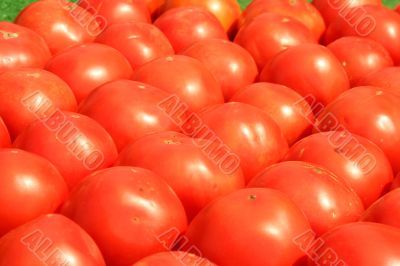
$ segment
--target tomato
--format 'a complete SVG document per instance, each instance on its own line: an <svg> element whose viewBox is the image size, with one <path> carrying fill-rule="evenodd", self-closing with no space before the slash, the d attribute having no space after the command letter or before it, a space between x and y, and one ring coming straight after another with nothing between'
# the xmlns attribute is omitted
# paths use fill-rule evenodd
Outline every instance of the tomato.
<svg viewBox="0 0 400 266"><path fill-rule="evenodd" d="M382 88L382 89L391 91L393 93L399 94L400 92L400 67L387 67L370 74L365 77L358 82L359 87L360 86L373 86Z"/></svg>
<svg viewBox="0 0 400 266"><path fill-rule="evenodd" d="M393 62L387 50L379 43L369 39L350 36L351 37L343 37L329 44L326 48L330 49L341 62L347 73L350 81L351 86L358 85L359 81L373 73L387 67L393 66Z"/></svg>
<svg viewBox="0 0 400 266"><path fill-rule="evenodd" d="M201 120L208 128L195 132L194 137L199 138L212 138L217 137L226 145L240 158L240 163L247 182L256 174L264 168L282 159L288 149L288 145L279 127L267 113L260 109L247 104L235 102L231 102L211 107L198 114Z"/></svg>
<svg viewBox="0 0 400 266"><path fill-rule="evenodd" d="M60 77L69 84L75 95L79 104L93 89L108 82L119 79L129 78L132 74L132 69L128 61L120 52L113 48L102 44L93 44L95 43L76 46L56 55L48 62L47 69Z"/></svg>
<svg viewBox="0 0 400 266"><path fill-rule="evenodd" d="M262 188L252 188L239 190L216 200L200 212L189 226L186 234L190 244L198 248L203 255L220 266L241 266L246 265L250 266L269 265L292 265L303 260L305 254L293 243L293 238L310 229L309 223L298 207L285 195L279 191Z"/></svg>
<svg viewBox="0 0 400 266"><path fill-rule="evenodd" d="M134 71L133 78L134 80L149 84L164 90L170 93L175 94L180 97L183 102L187 104L192 111L197 111L204 107L224 102L222 91L218 82L214 76L207 69L201 62L187 56L177 55L156 59L140 67Z"/></svg>
<svg viewBox="0 0 400 266"><path fill-rule="evenodd" d="M40 215L54 212L63 203L67 196L68 190L67 186L63 178L56 168L47 160L37 155L17 149L0 149L0 170L1 174L0 185L1 189L0 198L0 205L2 206L0 210L0 236L17 227L40 216Z"/></svg>
<svg viewBox="0 0 400 266"><path fill-rule="evenodd" d="M98 171L87 177L74 190L62 208L61 212L76 222L94 238L105 258L107 265L130 265L142 258L155 253L166 250L171 243L166 240L162 242L159 237L169 230L173 229L180 233L186 229L187 223L185 213L182 205L174 192L161 178L150 171L145 169L129 167L115 167Z"/></svg>
<svg viewBox="0 0 400 266"><path fill-rule="evenodd" d="M193 254L185 252L179 251L170 251L168 252L162 252L151 255L139 261L131 266L157 266L161 265L166 266L217 266L205 258L199 257Z"/></svg>
<svg viewBox="0 0 400 266"><path fill-rule="evenodd" d="M113 138L119 150L131 142L135 141L139 138L148 134L171 130L179 130L168 115L157 105L169 96L169 94L159 89L146 84L128 80L120 80L108 83L94 90L80 107L79 112L94 119L102 125L110 134Z"/></svg>
<svg viewBox="0 0 400 266"><path fill-rule="evenodd" d="M255 83L245 87L234 95L230 101L247 103L266 111L281 129L287 140L290 145L300 138L304 137L310 133L314 122L314 117L310 105L304 102L304 104L298 104L303 101L302 96L293 90L285 86L271 83L259 82L261 83Z"/></svg>
<svg viewBox="0 0 400 266"><path fill-rule="evenodd" d="M327 25L334 21L337 17L342 16L348 16L350 8L354 7L358 7L364 5L377 5L382 6L382 0L345 0L337 1L317 0L313 0L312 3L319 11L323 17Z"/></svg>
<svg viewBox="0 0 400 266"><path fill-rule="evenodd" d="M58 110L54 112L51 116L45 119L39 120L29 125L17 138L14 143L15 147L38 154L46 158L55 165L63 176L70 189L74 186L87 175L92 172L109 166L114 162L117 157L117 151L114 142L108 133L95 121L88 117L74 113L66 112L62 112Z"/></svg>
<svg viewBox="0 0 400 266"><path fill-rule="evenodd" d="M400 173L398 173L394 180L393 180L391 188L393 190L397 188L400 188Z"/></svg>
<svg viewBox="0 0 400 266"><path fill-rule="evenodd" d="M166 10L177 7L192 6L200 6L207 9L209 11L219 20L225 30L231 37L235 33L238 27L238 23L240 16L241 12L239 4L236 0L165 0L164 10Z"/></svg>
<svg viewBox="0 0 400 266"><path fill-rule="evenodd" d="M400 137L399 132L400 128L400 112L398 106L400 106L400 98L394 94L376 87L356 87L342 94L326 107L319 115L317 119L316 126L320 131L341 130L345 129L353 133L364 137L375 143L387 156L395 173L399 172L400 168Z"/></svg>
<svg viewBox="0 0 400 266"><path fill-rule="evenodd" d="M95 17L82 8L73 3L62 0L43 0L41 1L33 2L24 9L15 20L16 23L31 29L43 37L53 54L55 54L67 48L77 45L93 41L96 35L102 30Z"/></svg>
<svg viewBox="0 0 400 266"><path fill-rule="evenodd" d="M165 132L149 135L141 138L124 149L117 160L116 165L128 165L141 167L152 170L165 180L175 191L185 207L186 212L190 221L198 212L214 199L244 187L244 179L241 169L237 167L228 172L223 169L221 163L212 158L220 150L210 148L200 140L195 140L178 132ZM214 149L210 151L207 149Z"/></svg>
<svg viewBox="0 0 400 266"><path fill-rule="evenodd" d="M0 115L0 148L7 148L11 146L11 141L8 130L3 120Z"/></svg>
<svg viewBox="0 0 400 266"><path fill-rule="evenodd" d="M50 51L46 43L42 37L30 29L8 22L2 21L0 24L0 73L4 71L24 67L44 68L51 55Z"/></svg>
<svg viewBox="0 0 400 266"><path fill-rule="evenodd" d="M373 223L361 222L345 224L335 228L320 238L311 243L311 239L304 238L303 245L310 248L311 258L309 262L309 266L326 265L353 265L374 266L378 265L383 266L390 266L397 263L400 259L400 230L390 226ZM312 243L316 245L311 246Z"/></svg>
<svg viewBox="0 0 400 266"><path fill-rule="evenodd" d="M257 16L263 13L274 13L290 17L295 19L303 23L313 34L316 40L319 40L321 36L325 30L325 24L323 19L321 15L317 9L311 4L306 1L302 0L261 0L259 1L254 1L248 5L242 15L242 23L245 23L253 19Z"/></svg>
<svg viewBox="0 0 400 266"><path fill-rule="evenodd" d="M326 105L334 99L341 93L349 89L349 81L345 70L333 53L323 46L314 44L305 44L294 47L292 47L274 57L270 62L263 70L260 76L260 80L268 82L277 83L288 86L304 96L311 96L320 104Z"/></svg>
<svg viewBox="0 0 400 266"><path fill-rule="evenodd" d="M400 15L394 11L382 6L372 5L368 5L360 7L356 7L352 10L350 10L348 15L344 17L340 16L333 21L328 28L325 35L325 42L329 43L343 36L356 36L365 37L376 41L382 44L387 49L396 65L400 63ZM356 14L361 12L362 12L361 16Z"/></svg>
<svg viewBox="0 0 400 266"><path fill-rule="evenodd" d="M71 220L61 215L55 214L50 214L42 216L11 231L0 239L0 265L24 266L31 265L45 265L92 266L106 266L104 260L96 244L86 232Z"/></svg>
<svg viewBox="0 0 400 266"><path fill-rule="evenodd" d="M47 117L57 110L76 111L77 105L74 95L70 87L61 79L53 73L39 69L19 69L17 70L11 70L0 74L0 93L3 97L0 98L0 114L7 126L13 139L27 127L31 123L38 119Z"/></svg>
<svg viewBox="0 0 400 266"><path fill-rule="evenodd" d="M270 188L283 192L303 211L315 233L319 235L338 225L357 221L361 216L364 210L361 200L354 192L343 183L341 179L326 169L317 165L304 162L294 161L286 161L270 166L253 178L248 185L248 187Z"/></svg>
<svg viewBox="0 0 400 266"><path fill-rule="evenodd" d="M272 13L263 13L241 27L236 36L234 41L246 49L253 57L257 64L260 71L266 63L275 55L289 47L296 46L303 43L316 43L316 41L309 29L300 22L290 17Z"/></svg>
<svg viewBox="0 0 400 266"><path fill-rule="evenodd" d="M203 8L189 6L191 7L186 7L174 8L162 14L154 23L167 37L176 52L180 52L187 48L191 45L200 40L217 38L226 40L227 36L222 26L216 18L207 10Z"/></svg>
<svg viewBox="0 0 400 266"><path fill-rule="evenodd" d="M224 94L225 100L229 100L235 92L243 87L252 83L255 81L258 75L257 65L251 55L243 48L238 45L228 41L219 39L200 40L181 53L184 55L192 57L201 61L210 72L213 73L220 84Z"/></svg>
<svg viewBox="0 0 400 266"><path fill-rule="evenodd" d="M166 36L156 27L147 23L135 22L133 23L129 23L115 24L110 26L101 34L97 37L96 42L110 46L118 50L127 58L134 69L144 64L153 60L164 56L173 55L174 51Z"/></svg>

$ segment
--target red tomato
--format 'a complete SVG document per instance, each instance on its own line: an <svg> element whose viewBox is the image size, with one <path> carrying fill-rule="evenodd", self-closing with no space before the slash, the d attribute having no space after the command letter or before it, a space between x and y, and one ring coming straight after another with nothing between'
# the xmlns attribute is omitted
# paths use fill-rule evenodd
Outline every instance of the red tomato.
<svg viewBox="0 0 400 266"><path fill-rule="evenodd" d="M33 30L43 37L53 54L55 54L67 48L77 45L93 41L95 37L102 30L96 19L92 15L82 8L73 3L63 0L43 0L41 1L33 2L24 9L15 20L17 24L24 26Z"/></svg>
<svg viewBox="0 0 400 266"><path fill-rule="evenodd" d="M393 61L388 52L381 44L375 41L365 38L354 37L350 36L351 37L343 37L331 43L327 46L341 62L347 73L350 81L351 86L358 85L359 81L368 76L372 73L382 69L393 65Z"/></svg>
<svg viewBox="0 0 400 266"><path fill-rule="evenodd" d="M51 55L50 51L46 43L42 37L30 29L8 22L2 21L0 24L0 73L7 70L10 70L22 67L27 67L44 68Z"/></svg>
<svg viewBox="0 0 400 266"><path fill-rule="evenodd" d="M353 133L364 137L375 143L386 155L390 162L395 173L399 172L400 168L400 114L399 110L400 102L400 97L394 94L376 87L356 87L342 94L324 109L317 118L316 127L321 131L341 130L346 129Z"/></svg>
<svg viewBox="0 0 400 266"><path fill-rule="evenodd" d="M285 195L279 191L262 188L252 188L239 190L216 200L200 212L189 226L186 234L191 244L199 249L204 256L221 266L237 266L284 265L294 265L304 260L305 254L294 244L293 239L304 232L310 230L309 223L300 209Z"/></svg>
<svg viewBox="0 0 400 266"><path fill-rule="evenodd" d="M159 265L168 266L217 266L205 258L199 257L193 254L185 252L179 251L170 251L168 252L163 252L154 254L142 259L136 263L131 266L161 266Z"/></svg>
<svg viewBox="0 0 400 266"><path fill-rule="evenodd" d="M8 130L3 120L0 115L0 148L7 148L11 146L11 141Z"/></svg>
<svg viewBox="0 0 400 266"><path fill-rule="evenodd" d="M94 89L99 86L111 81L120 79L129 78L132 74L132 69L128 61L120 52L113 48L102 44L93 44L95 43L76 46L54 56L49 62L47 66L47 70L51 71L60 77L69 84L75 95L79 103Z"/></svg>
<svg viewBox="0 0 400 266"><path fill-rule="evenodd" d="M329 132L313 134L301 140L291 147L286 157L287 160L296 160L314 163L322 166L329 170L342 179L351 188L359 195L365 207L369 206L383 194L386 192L393 179L392 169L389 161L383 151L377 146L366 138L344 131Z"/></svg>
<svg viewBox="0 0 400 266"><path fill-rule="evenodd" d="M45 265L92 266L106 266L104 260L96 244L86 232L71 220L61 215L55 214L44 215L11 231L0 239L0 265L24 266L31 265Z"/></svg>
<svg viewBox="0 0 400 266"><path fill-rule="evenodd" d="M82 115L66 112L56 111L51 117L37 121L28 126L17 138L14 143L15 147L35 153L46 158L55 165L63 176L70 189L74 186L87 175L96 170L110 166L115 160L117 156L117 150L111 137L97 122L90 118Z"/></svg>
<svg viewBox="0 0 400 266"><path fill-rule="evenodd" d="M309 266L330 265L339 265L386 266L391 266L400 260L400 230L396 228L385 225L374 223L359 222L343 225L335 228L320 238L312 242L312 238L304 238L301 244L306 248L311 248L310 252L312 257L309 262Z"/></svg>
<svg viewBox="0 0 400 266"><path fill-rule="evenodd" d="M80 107L80 113L88 116L94 119L102 125L110 134L113 138L119 150L120 150L128 144L147 134L171 130L179 130L171 118L157 105L170 95L162 90L143 83L127 80L120 80L108 83L94 90Z"/></svg>
<svg viewBox="0 0 400 266"><path fill-rule="evenodd" d="M191 7L186 7L174 8L162 14L154 23L167 37L176 52L180 52L187 48L196 42L201 40L217 38L226 40L227 36L222 26L216 18L207 10L203 8L189 6Z"/></svg>
<svg viewBox="0 0 400 266"><path fill-rule="evenodd" d="M257 16L263 13L274 13L293 18L303 23L313 34L316 40L319 40L321 36L325 30L325 24L323 19L321 15L317 9L311 4L306 1L302 0L261 0L257 1L254 1L248 5L242 15L242 23L245 23L253 19Z"/></svg>
<svg viewBox="0 0 400 266"><path fill-rule="evenodd" d="M300 138L304 137L310 133L314 122L314 116L310 106L302 100L302 96L293 90L285 86L277 84L260 82L262 83L255 83L245 87L234 95L230 101L247 103L266 111L281 129L287 140L290 145ZM305 104L299 104L300 102Z"/></svg>
<svg viewBox="0 0 400 266"><path fill-rule="evenodd" d="M116 165L129 165L141 167L152 170L165 180L172 187L179 197L185 207L189 220L193 218L198 212L214 199L244 187L244 180L242 172L240 168L236 168L232 171L228 173L221 168L221 164L217 161L213 160L214 153L219 153L217 149L209 151L209 147L202 146L201 140L195 140L180 133L172 132L164 132L150 135L143 137L132 144L127 146L121 153L117 161Z"/></svg>
<svg viewBox="0 0 400 266"><path fill-rule="evenodd" d="M97 37L96 42L108 45L118 50L127 58L134 69L144 64L153 60L164 56L173 55L174 51L166 36L155 26L147 23L136 22L132 23L127 23L111 25L101 34Z"/></svg>
<svg viewBox="0 0 400 266"><path fill-rule="evenodd" d="M391 188L393 190L397 188L400 188L400 173L398 173L394 180L393 180Z"/></svg>
<svg viewBox="0 0 400 266"><path fill-rule="evenodd" d="M61 78L50 72L39 69L19 69L17 70L11 70L0 74L0 93L3 97L0 98L0 114L7 126L13 139L25 129L29 124L38 119L48 117L57 110L76 111L77 105L74 95L71 89Z"/></svg>
<svg viewBox="0 0 400 266"><path fill-rule="evenodd" d="M361 80L359 81L358 85L361 86L373 86L382 88L382 89L391 91L393 93L399 94L400 92L400 67L387 67L370 74L365 77Z"/></svg>
<svg viewBox="0 0 400 266"><path fill-rule="evenodd" d="M267 168L252 179L247 187L271 188L285 193L304 213L308 219L312 228L316 234L320 235L334 227L343 224L357 221L361 216L364 210L361 200L354 192L343 183L341 179L326 169L316 165L304 162L294 161L289 161L273 165Z"/></svg>
<svg viewBox="0 0 400 266"><path fill-rule="evenodd" d="M200 138L212 138L217 137L226 145L240 158L240 164L247 182L264 168L281 160L288 150L288 145L279 127L267 113L260 109L247 104L235 102L218 105L209 108L199 114L201 121L209 128L205 130L198 130L193 137Z"/></svg>
<svg viewBox="0 0 400 266"><path fill-rule="evenodd" d="M349 11L350 13L344 17L339 16L331 23L326 32L325 38L325 42L329 43L343 36L355 36L366 37L382 44L390 54L395 64L400 64L400 15L394 11L382 6L372 5L365 5L367 6L357 7ZM361 16L356 13L360 14L362 12Z"/></svg>
<svg viewBox="0 0 400 266"><path fill-rule="evenodd" d="M220 84L224 94L225 100L229 100L236 91L241 88L254 82L258 75L258 70L254 60L250 54L243 48L238 45L228 41L219 39L210 39L208 40L198 41L183 52L182 54L192 57L201 61L210 72L213 73Z"/></svg>
<svg viewBox="0 0 400 266"><path fill-rule="evenodd" d="M275 55L289 47L296 46L303 43L317 43L311 32L300 22L290 17L272 13L264 13L251 20L250 22L242 26L236 36L234 41L249 51L255 60L260 70Z"/></svg>
<svg viewBox="0 0 400 266"><path fill-rule="evenodd" d="M54 212L64 201L67 198L68 190L67 186L63 178L56 168L47 160L37 155L17 149L0 149L0 170L1 174L0 185L0 208L0 236L17 227L40 216L40 215Z"/></svg>
<svg viewBox="0 0 400 266"><path fill-rule="evenodd" d="M144 257L167 249L171 241L162 242L159 237L171 229L182 232L186 229L187 223L185 213L182 205L174 192L161 178L150 171L145 169L129 167L115 167L99 171L87 177L72 193L62 208L61 212L75 221L93 237L102 252L108 265L130 265Z"/></svg>
<svg viewBox="0 0 400 266"><path fill-rule="evenodd" d="M338 59L324 46L313 44L304 44L294 47L292 47L274 57L264 68L260 76L260 80L285 85L295 90L303 96L308 96L312 95L319 104L326 105L334 99L341 93L349 89L349 81L345 70Z"/></svg>
<svg viewBox="0 0 400 266"><path fill-rule="evenodd" d="M149 84L164 90L170 93L175 94L180 97L183 102L187 104L192 111L197 111L204 107L224 102L222 91L216 79L201 62L187 56L177 55L160 58L152 61L136 69L133 75L133 79L145 83Z"/></svg>

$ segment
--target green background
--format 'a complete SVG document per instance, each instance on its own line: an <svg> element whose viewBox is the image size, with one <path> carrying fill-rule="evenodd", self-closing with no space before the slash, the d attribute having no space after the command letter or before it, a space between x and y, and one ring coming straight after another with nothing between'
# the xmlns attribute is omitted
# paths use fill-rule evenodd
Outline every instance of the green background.
<svg viewBox="0 0 400 266"><path fill-rule="evenodd" d="M22 8L29 3L36 1L37 0L0 0L0 21L7 20L12 21ZM393 7L400 3L400 0L383 0L384 3L388 6ZM252 0L238 0L242 8L246 8L244 7Z"/></svg>

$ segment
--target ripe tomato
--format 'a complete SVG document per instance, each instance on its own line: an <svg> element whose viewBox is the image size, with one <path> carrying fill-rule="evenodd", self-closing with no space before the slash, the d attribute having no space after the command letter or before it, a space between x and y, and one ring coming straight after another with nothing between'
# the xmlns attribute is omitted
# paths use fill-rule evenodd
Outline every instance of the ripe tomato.
<svg viewBox="0 0 400 266"><path fill-rule="evenodd" d="M210 202L216 198L227 194L244 187L244 180L241 168L235 168L233 172L228 173L224 172L219 161L213 160L213 156L220 151L216 149L209 151L209 147L202 146L201 140L195 140L180 133L172 132L164 132L150 135L141 138L124 149L121 153L116 163L118 165L128 165L141 167L152 170L165 180L175 191L185 207L187 215L190 220L203 208Z"/></svg>
<svg viewBox="0 0 400 266"><path fill-rule="evenodd" d="M127 80L120 80L108 83L94 90L80 106L79 112L92 118L101 124L110 134L113 138L119 150L131 142L135 141L139 138L148 134L165 131L178 129L171 119L158 105L161 102L170 95L162 90L143 83Z"/></svg>
<svg viewBox="0 0 400 266"><path fill-rule="evenodd" d="M48 117L57 110L76 111L77 105L74 95L71 89L61 78L50 72L39 69L20 69L16 70L11 70L0 74L0 95L3 95L0 99L0 113L9 130L12 140L25 129L29 124L38 119Z"/></svg>
<svg viewBox="0 0 400 266"><path fill-rule="evenodd" d="M50 51L46 43L42 37L30 29L8 22L2 21L0 24L0 73L4 71L24 67L44 68L51 55Z"/></svg>
<svg viewBox="0 0 400 266"><path fill-rule="evenodd" d="M225 102L224 101L222 91L216 79L201 62L190 57L179 55L174 55L160 58L152 61L140 67L134 71L133 78L135 80L152 85L180 97L183 102L187 104L192 111L198 111L204 107Z"/></svg>
<svg viewBox="0 0 400 266"><path fill-rule="evenodd" d="M0 115L0 148L7 148L11 146L11 141L9 133L7 128L3 120Z"/></svg>
<svg viewBox="0 0 400 266"><path fill-rule="evenodd" d="M45 119L36 121L28 126L17 138L14 143L15 147L38 154L46 158L55 165L63 176L70 188L74 187L80 180L93 171L107 167L113 163L117 157L117 150L111 137L97 122L90 118L82 115L66 112L56 111L49 117Z"/></svg>
<svg viewBox="0 0 400 266"><path fill-rule="evenodd" d="M179 251L171 251L167 252L162 252L154 254L144 258L132 265L133 266L157 266L161 265L166 266L217 266L205 258L200 257L190 253Z"/></svg>
<svg viewBox="0 0 400 266"><path fill-rule="evenodd" d="M289 47L296 46L303 43L316 43L316 41L309 29L300 22L290 17L272 13L264 13L251 20L250 22L242 26L236 36L234 41L246 49L253 57L257 64L260 71L266 63L275 55Z"/></svg>
<svg viewBox="0 0 400 266"><path fill-rule="evenodd" d="M339 225L357 221L361 216L364 210L361 200L354 192L343 183L341 179L326 169L317 165L304 162L294 161L286 161L270 166L253 178L248 185L248 187L271 188L285 193L304 213L308 219L313 230L316 234L320 235L333 228Z"/></svg>
<svg viewBox="0 0 400 266"><path fill-rule="evenodd" d="M119 79L130 78L132 73L132 69L128 61L120 52L113 48L105 45L92 43L76 46L56 55L48 62L47 69L60 77L69 84L75 95L79 104L93 89L108 82Z"/></svg>
<svg viewBox="0 0 400 266"><path fill-rule="evenodd" d="M102 30L94 17L84 9L69 1L59 0L43 0L41 1L33 2L24 9L15 20L17 24L31 29L43 37L53 54L55 54L67 48L83 43L92 42L97 34Z"/></svg>
<svg viewBox="0 0 400 266"><path fill-rule="evenodd" d="M199 138L218 138L226 145L240 158L240 163L247 182L261 170L266 167L281 160L288 150L288 145L279 127L267 113L260 109L247 104L235 102L212 106L199 114L201 120L209 129L198 130L194 137Z"/></svg>
<svg viewBox="0 0 400 266"><path fill-rule="evenodd" d="M220 84L224 94L225 100L229 100L235 92L243 87L252 83L255 81L258 75L257 65L251 55L243 48L238 45L226 40L217 39L201 40L197 42L181 53L184 55L192 57L201 61L210 72L213 73Z"/></svg>
<svg viewBox="0 0 400 266"><path fill-rule="evenodd" d="M96 244L90 236L76 224L69 219L61 215L55 214L50 214L42 216L11 231L0 239L0 265L24 266L31 265L45 265L92 266L106 266L104 260Z"/></svg>
<svg viewBox="0 0 400 266"><path fill-rule="evenodd" d="M67 186L63 178L56 168L47 160L37 155L17 149L0 149L0 170L1 174L0 185L0 205L2 206L0 210L0 236L17 227L40 216L40 215L54 212L64 201L67 198L68 190Z"/></svg>
<svg viewBox="0 0 400 266"><path fill-rule="evenodd" d="M331 103L321 112L317 118L316 127L321 131L329 131L337 129L341 130L346 129L352 133L365 137L376 144L386 155L390 162L395 173L399 172L400 168L400 113L398 108L400 105L400 97L392 93L376 87L369 87L356 87L342 94Z"/></svg>
<svg viewBox="0 0 400 266"><path fill-rule="evenodd" d="M274 57L264 68L260 76L260 80L268 82L277 83L288 86L304 96L310 96L315 97L314 106L316 101L320 104L326 105L334 99L341 93L349 89L349 81L346 72L340 62L329 49L323 46L314 44L303 44L288 49Z"/></svg>
<svg viewBox="0 0 400 266"><path fill-rule="evenodd" d="M293 239L297 236L310 229L309 223L300 209L285 195L279 191L262 188L252 188L239 190L216 200L198 214L189 226L186 235L193 246L197 247L204 256L221 266L232 266L287 265L294 265L304 259L305 254L294 244Z"/></svg>
<svg viewBox="0 0 400 266"><path fill-rule="evenodd" d="M186 7L174 8L162 14L154 23L167 37L176 52L180 52L187 48L196 42L200 40L217 38L226 40L227 36L222 26L216 18L207 10L203 8L189 6L191 7Z"/></svg>
<svg viewBox="0 0 400 266"><path fill-rule="evenodd" d="M164 56L173 55L174 51L166 36L155 26L147 23L135 22L133 23L124 23L112 25L109 27L101 34L97 37L96 42L110 46L118 50L127 58L134 69L144 64L153 60Z"/></svg>
<svg viewBox="0 0 400 266"><path fill-rule="evenodd" d="M388 52L380 43L370 39L350 36L351 37L343 37L331 43L327 46L341 62L348 75L351 86L358 85L359 81L373 73L387 67L393 66L393 61Z"/></svg>
<svg viewBox="0 0 400 266"><path fill-rule="evenodd" d="M325 37L325 42L329 43L343 36L355 36L366 37L382 44L387 49L396 65L400 63L400 15L394 11L382 6L372 5L367 5L360 7L356 7L352 10L345 17L339 16L331 23L326 32ZM357 15L358 11L356 10L362 10L362 15Z"/></svg>
<svg viewBox="0 0 400 266"><path fill-rule="evenodd" d="M379 87L385 90L388 90L393 93L399 94L400 92L400 67L388 67L377 71L368 75L358 82L359 87L360 86L372 86Z"/></svg>
<svg viewBox="0 0 400 266"><path fill-rule="evenodd" d="M142 258L155 253L166 250L171 243L166 240L160 241L159 236L172 229L182 233L186 228L187 223L183 206L174 192L161 178L150 171L142 168L124 167L115 167L98 171L87 177L74 190L62 208L61 212L72 219L91 235L98 245L105 258L107 265L131 265Z"/></svg>
<svg viewBox="0 0 400 266"><path fill-rule="evenodd" d="M285 86L271 83L259 82L261 83L255 83L245 87L234 95L230 100L234 102L243 102L260 108L269 114L281 129L287 140L290 145L300 138L308 135L311 131L314 120L314 116L310 106L302 100L302 96L293 90ZM298 104L302 102L305 104Z"/></svg>

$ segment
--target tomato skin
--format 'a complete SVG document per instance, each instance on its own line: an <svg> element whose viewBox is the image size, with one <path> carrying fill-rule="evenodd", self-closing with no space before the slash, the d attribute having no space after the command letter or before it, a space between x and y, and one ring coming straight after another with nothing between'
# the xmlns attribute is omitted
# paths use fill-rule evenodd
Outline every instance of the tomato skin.
<svg viewBox="0 0 400 266"><path fill-rule="evenodd" d="M292 18L272 13L264 13L251 20L251 21L241 27L236 36L234 42L245 48L252 55L260 71L268 61L275 55L289 47L296 46L303 43L317 43L311 32L300 22Z"/></svg>
<svg viewBox="0 0 400 266"><path fill-rule="evenodd" d="M393 190L397 188L400 188L400 173L398 173L396 177L394 179L392 183L391 190Z"/></svg>
<svg viewBox="0 0 400 266"><path fill-rule="evenodd" d="M159 176L146 169L130 167L114 167L98 171L87 177L77 186L61 209L62 213L76 222L93 237L102 252L108 265L130 265L142 258L157 252L165 251L171 245L171 241L162 242L156 237L173 228L182 233L186 228L187 222L183 206L174 192Z"/></svg>
<svg viewBox="0 0 400 266"><path fill-rule="evenodd" d="M400 170L400 139L398 138L400 121L400 112L397 110L400 105L400 97L388 91L380 89L382 88L365 86L366 87L356 87L340 95L332 102L318 115L315 127L320 131L330 131L336 128L345 129L352 133L366 138L373 142L385 153L391 164L394 174Z"/></svg>
<svg viewBox="0 0 400 266"><path fill-rule="evenodd" d="M166 266L217 266L205 258L202 258L190 253L179 251L171 251L167 252L162 252L154 254L142 259L131 266L157 266L161 265Z"/></svg>
<svg viewBox="0 0 400 266"><path fill-rule="evenodd" d="M11 139L9 134L8 129L4 123L4 122L0 115L0 148L7 148L11 146Z"/></svg>
<svg viewBox="0 0 400 266"><path fill-rule="evenodd" d="M349 89L349 81L346 72L336 57L325 47L321 45L311 44L304 44L289 48L276 56L264 68L260 75L260 81L276 83L288 86L304 96L312 95L318 103L325 105L332 101L341 93Z"/></svg>
<svg viewBox="0 0 400 266"><path fill-rule="evenodd" d="M306 103L302 105L296 104L302 100L302 96L293 90L285 86L271 83L260 82L249 85L236 93L231 99L232 102L240 102L249 104L262 109L268 113L281 129L287 140L289 145L293 144L298 139L307 135L311 132L312 126L314 122L314 116L310 106Z"/></svg>
<svg viewBox="0 0 400 266"><path fill-rule="evenodd" d="M141 137L153 133L172 130L178 131L179 130L168 115L163 110L158 107L159 103L170 95L162 90L143 83L127 80L120 80L111 82L99 87L92 92L80 106L79 112L92 118L101 124L110 134L113 138L119 150L123 148L128 144L139 139Z"/></svg>
<svg viewBox="0 0 400 266"><path fill-rule="evenodd" d="M221 266L233 266L246 265L250 266L267 265L296 265L295 263L303 260L305 254L292 242L293 238L310 229L309 223L298 207L285 195L279 191L262 188L252 188L239 190L217 200L201 211L191 223L186 233L190 244L198 248L204 256ZM221 239L235 239L235 241L221 241ZM274 256L266 256L266 254L274 254Z"/></svg>
<svg viewBox="0 0 400 266"><path fill-rule="evenodd" d="M370 86L379 87L385 90L387 90L393 93L399 94L400 92L400 67L387 67L370 74L358 82L358 86Z"/></svg>
<svg viewBox="0 0 400 266"><path fill-rule="evenodd" d="M220 84L226 101L232 97L234 93L243 87L252 83L255 81L258 75L258 70L254 60L250 54L245 49L234 43L220 39L210 39L197 42L181 53L184 55L192 57L201 61L210 72L213 73Z"/></svg>
<svg viewBox="0 0 400 266"><path fill-rule="evenodd" d="M101 34L97 37L96 42L110 46L121 52L129 61L133 69L153 60L164 56L173 55L174 51L166 36L155 26L147 23L135 22L125 23L112 25L109 27Z"/></svg>
<svg viewBox="0 0 400 266"><path fill-rule="evenodd" d="M0 181L1 192L0 195L0 202L1 206L0 213L0 236L1 236L13 229L42 215L54 212L64 201L67 198L68 190L67 186L63 178L56 168L47 160L37 155L17 149L0 149L0 170L2 174Z"/></svg>
<svg viewBox="0 0 400 266"><path fill-rule="evenodd" d="M244 187L244 178L240 168L236 169L231 173L224 173L220 168L218 164L211 160L209 156L200 145L200 141L196 141L189 137L177 132L163 132L145 136L128 146L121 152L115 165L128 165L141 167L152 170L166 181L175 191L185 207L187 215L190 220L203 208L209 203L216 198L227 194Z"/></svg>
<svg viewBox="0 0 400 266"><path fill-rule="evenodd" d="M43 38L35 32L27 28L9 22L1 21L0 26L0 73L5 71L23 67L44 68L51 55L49 48Z"/></svg>
<svg viewBox="0 0 400 266"><path fill-rule="evenodd" d="M41 0L43 1L34 2L27 6L19 15L15 20L16 24L29 28L43 37L51 51L54 54L73 46L94 41L95 37L98 32L99 26L91 14L74 3L72 3L62 0ZM78 21L80 18L85 18L87 19Z"/></svg>
<svg viewBox="0 0 400 266"><path fill-rule="evenodd" d="M215 38L227 40L227 36L222 26L216 18L207 10L203 8L195 6L191 6L185 7L174 8L164 13L155 20L154 24L167 36L176 53L181 52L196 42L205 39L213 39Z"/></svg>
<svg viewBox="0 0 400 266"><path fill-rule="evenodd" d="M369 39L350 36L340 38L328 45L327 48L330 49L341 62L347 73L350 81L351 86L357 85L360 80L372 73L393 65L393 61L388 52L380 43Z"/></svg>
<svg viewBox="0 0 400 266"><path fill-rule="evenodd" d="M97 87L111 81L130 78L132 74L132 69L127 59L117 50L111 47L101 44L93 43L76 46L54 56L48 63L46 69L62 78L70 86L74 93L79 104L92 91Z"/></svg>
<svg viewBox="0 0 400 266"><path fill-rule="evenodd" d="M367 139L349 132L339 131L335 132L331 131L330 132L318 133L309 136L299 141L291 147L285 158L287 160L295 160L304 161L320 165L329 170L342 179L351 188L359 195L365 207L369 206L382 195L386 193L393 179L392 169L389 161L384 152L376 145ZM362 163L363 157L368 155L372 157L374 161L364 167ZM358 152L362 149L362 153Z"/></svg>
<svg viewBox="0 0 400 266"><path fill-rule="evenodd" d="M164 90L172 94L179 96L182 101L188 105L191 110L195 112L207 106L223 103L224 101L222 91L218 82L202 63L190 57L181 55L173 55L156 59L140 67L134 71L133 80L149 84Z"/></svg>
<svg viewBox="0 0 400 266"><path fill-rule="evenodd" d="M96 170L110 166L117 159L117 149L110 135L94 120L86 116L74 113L57 111L51 116L43 120L39 120L31 124L18 136L13 145L18 148L38 154L47 159L54 164L63 176L70 189L86 176Z"/></svg>
<svg viewBox="0 0 400 266"><path fill-rule="evenodd" d="M81 228L71 220L59 214L48 214L31 221L11 231L0 239L0 265L24 266L31 265L50 265L50 263L54 265L84 266L106 266L104 260L96 244L90 236Z"/></svg>
<svg viewBox="0 0 400 266"><path fill-rule="evenodd" d="M0 113L9 130L12 140L16 137L31 123L38 119L50 116L55 110L76 111L77 107L77 103L74 95L71 89L61 78L50 72L39 69L25 69L12 70L4 72L0 75L0 95L3 95L0 100ZM15 88L12 90L9 88Z"/></svg>

